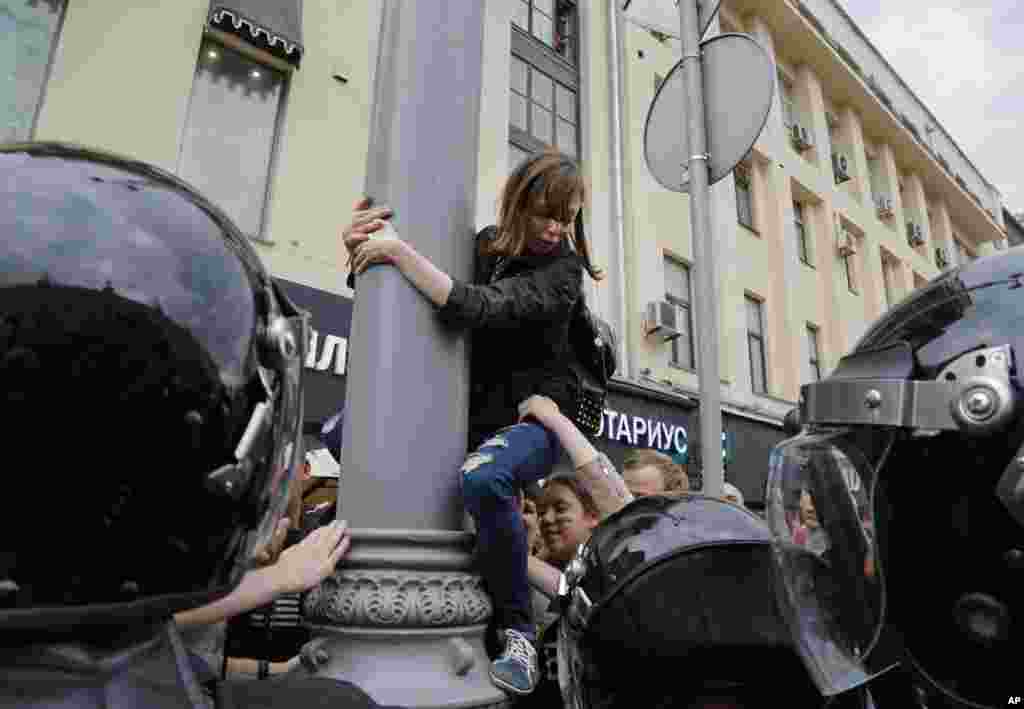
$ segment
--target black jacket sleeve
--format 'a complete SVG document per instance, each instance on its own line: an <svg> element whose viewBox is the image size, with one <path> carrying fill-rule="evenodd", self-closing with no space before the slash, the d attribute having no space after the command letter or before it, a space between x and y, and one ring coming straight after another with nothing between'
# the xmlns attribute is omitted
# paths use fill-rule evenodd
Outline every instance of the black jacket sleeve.
<svg viewBox="0 0 1024 709"><path fill-rule="evenodd" d="M447 302L438 312L442 320L451 325L470 328L512 328L525 321L549 321L568 318L580 297L582 289L582 265L576 254L567 254L542 267L521 275L504 278L490 285L472 285L455 280Z"/></svg>

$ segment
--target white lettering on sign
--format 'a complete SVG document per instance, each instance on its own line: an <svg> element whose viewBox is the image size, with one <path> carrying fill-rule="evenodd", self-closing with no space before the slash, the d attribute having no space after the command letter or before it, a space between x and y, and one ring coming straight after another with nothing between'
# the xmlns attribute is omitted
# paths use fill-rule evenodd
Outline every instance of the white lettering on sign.
<svg viewBox="0 0 1024 709"><path fill-rule="evenodd" d="M327 334L322 341L322 346L318 348L320 340L320 334L315 330L311 329L309 339L307 356L304 364L306 368L318 371L333 371L334 375L345 375L347 366L347 339L335 335Z"/></svg>
<svg viewBox="0 0 1024 709"><path fill-rule="evenodd" d="M634 444L629 424L629 420L626 415L621 415L619 418L619 426L616 434L617 440L621 440L623 436L632 445Z"/></svg>
<svg viewBox="0 0 1024 709"><path fill-rule="evenodd" d="M639 417L633 417L633 436L635 441L640 441L642 435L646 433L648 428L648 422L646 419Z"/></svg>
<svg viewBox="0 0 1024 709"><path fill-rule="evenodd" d="M688 437L685 427L667 423L659 420L621 413L605 408L597 436L602 436L612 441L626 443L632 446L645 446L670 453L675 452L681 455L686 455L688 447Z"/></svg>
<svg viewBox="0 0 1024 709"><path fill-rule="evenodd" d="M662 447L661 440L661 436L662 426L660 421L648 420L647 429L648 433L647 442L648 447L657 449Z"/></svg>

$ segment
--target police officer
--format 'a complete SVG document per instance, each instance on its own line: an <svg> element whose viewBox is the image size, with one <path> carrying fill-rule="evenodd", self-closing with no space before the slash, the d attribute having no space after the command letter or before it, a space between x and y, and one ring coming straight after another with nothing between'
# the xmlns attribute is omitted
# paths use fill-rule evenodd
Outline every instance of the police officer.
<svg viewBox="0 0 1024 709"><path fill-rule="evenodd" d="M871 677L830 623L828 612L808 591L815 579L817 558L801 571L779 565L771 532L755 514L725 501L695 494L678 497L652 496L638 499L600 524L562 576L558 656L560 680L568 709L612 709L618 707L678 707L688 709L742 709L783 706L793 709L852 708L872 707L864 686Z"/></svg>
<svg viewBox="0 0 1024 709"><path fill-rule="evenodd" d="M221 684L210 693L198 684L171 615L222 599L236 586L257 552L266 549L287 501L297 459L302 410L300 376L307 336L307 319L281 293L238 228L218 209L181 181L154 167L116 156L57 143L0 146L0 398L3 414L3 537L0 569L0 706L57 707L265 706L290 701L292 706L370 706L370 699L353 687L322 680Z"/></svg>
<svg viewBox="0 0 1024 709"><path fill-rule="evenodd" d="M898 683L877 694L880 707L1003 707L1020 703L1024 688L1018 665L1024 654L1024 414L1021 404L1024 340L1024 250L1015 248L948 271L879 318L826 380L803 387L800 419L806 431L773 450L768 487L767 517L779 547L790 594L813 594L830 608L831 622L848 647L867 663L901 653L910 681L889 703L883 696L900 689ZM811 592L801 580L813 554L829 569ZM809 530L814 530L818 543L811 549Z"/></svg>

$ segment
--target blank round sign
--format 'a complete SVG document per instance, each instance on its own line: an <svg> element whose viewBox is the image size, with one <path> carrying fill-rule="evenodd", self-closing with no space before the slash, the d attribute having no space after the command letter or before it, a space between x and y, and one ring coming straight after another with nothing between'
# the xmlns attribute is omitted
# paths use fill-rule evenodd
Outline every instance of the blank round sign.
<svg viewBox="0 0 1024 709"><path fill-rule="evenodd" d="M771 56L754 40L746 34L727 33L701 43L707 147L710 185L715 183L730 172L747 155L762 132L771 108L775 85L775 71ZM644 136L645 159L652 174L662 187L677 192L688 192L688 166L691 155L686 125L687 120L682 60L672 69L659 88L648 112Z"/></svg>

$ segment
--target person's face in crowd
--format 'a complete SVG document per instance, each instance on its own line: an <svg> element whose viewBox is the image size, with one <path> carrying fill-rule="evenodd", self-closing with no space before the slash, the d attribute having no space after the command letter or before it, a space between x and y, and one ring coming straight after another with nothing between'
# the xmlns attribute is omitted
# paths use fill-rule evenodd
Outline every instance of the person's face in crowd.
<svg viewBox="0 0 1024 709"><path fill-rule="evenodd" d="M529 224L526 245L527 250L534 255L546 255L552 253L567 234L571 233L576 216L581 207L581 203L577 198L570 203L568 214L559 214L559 210L553 210L543 205L536 205L529 210ZM566 223L560 220L568 216Z"/></svg>
<svg viewBox="0 0 1024 709"><path fill-rule="evenodd" d="M623 477L627 487L634 497L643 497L665 493L665 483L663 474L658 468L652 465L638 466L624 469Z"/></svg>
<svg viewBox="0 0 1024 709"><path fill-rule="evenodd" d="M527 531L528 548L532 554L540 543L540 523L537 505L536 501L528 497L523 496L521 499L521 511Z"/></svg>
<svg viewBox="0 0 1024 709"><path fill-rule="evenodd" d="M579 545L586 541L598 522L597 518L586 510L579 499L571 488L556 481L546 484L540 506L541 512L540 525L543 539L547 548L548 560L555 564L565 564L571 560Z"/></svg>
<svg viewBox="0 0 1024 709"><path fill-rule="evenodd" d="M815 528L819 526L819 523L814 505L810 495L807 490L802 490L799 504L801 524L809 528Z"/></svg>

